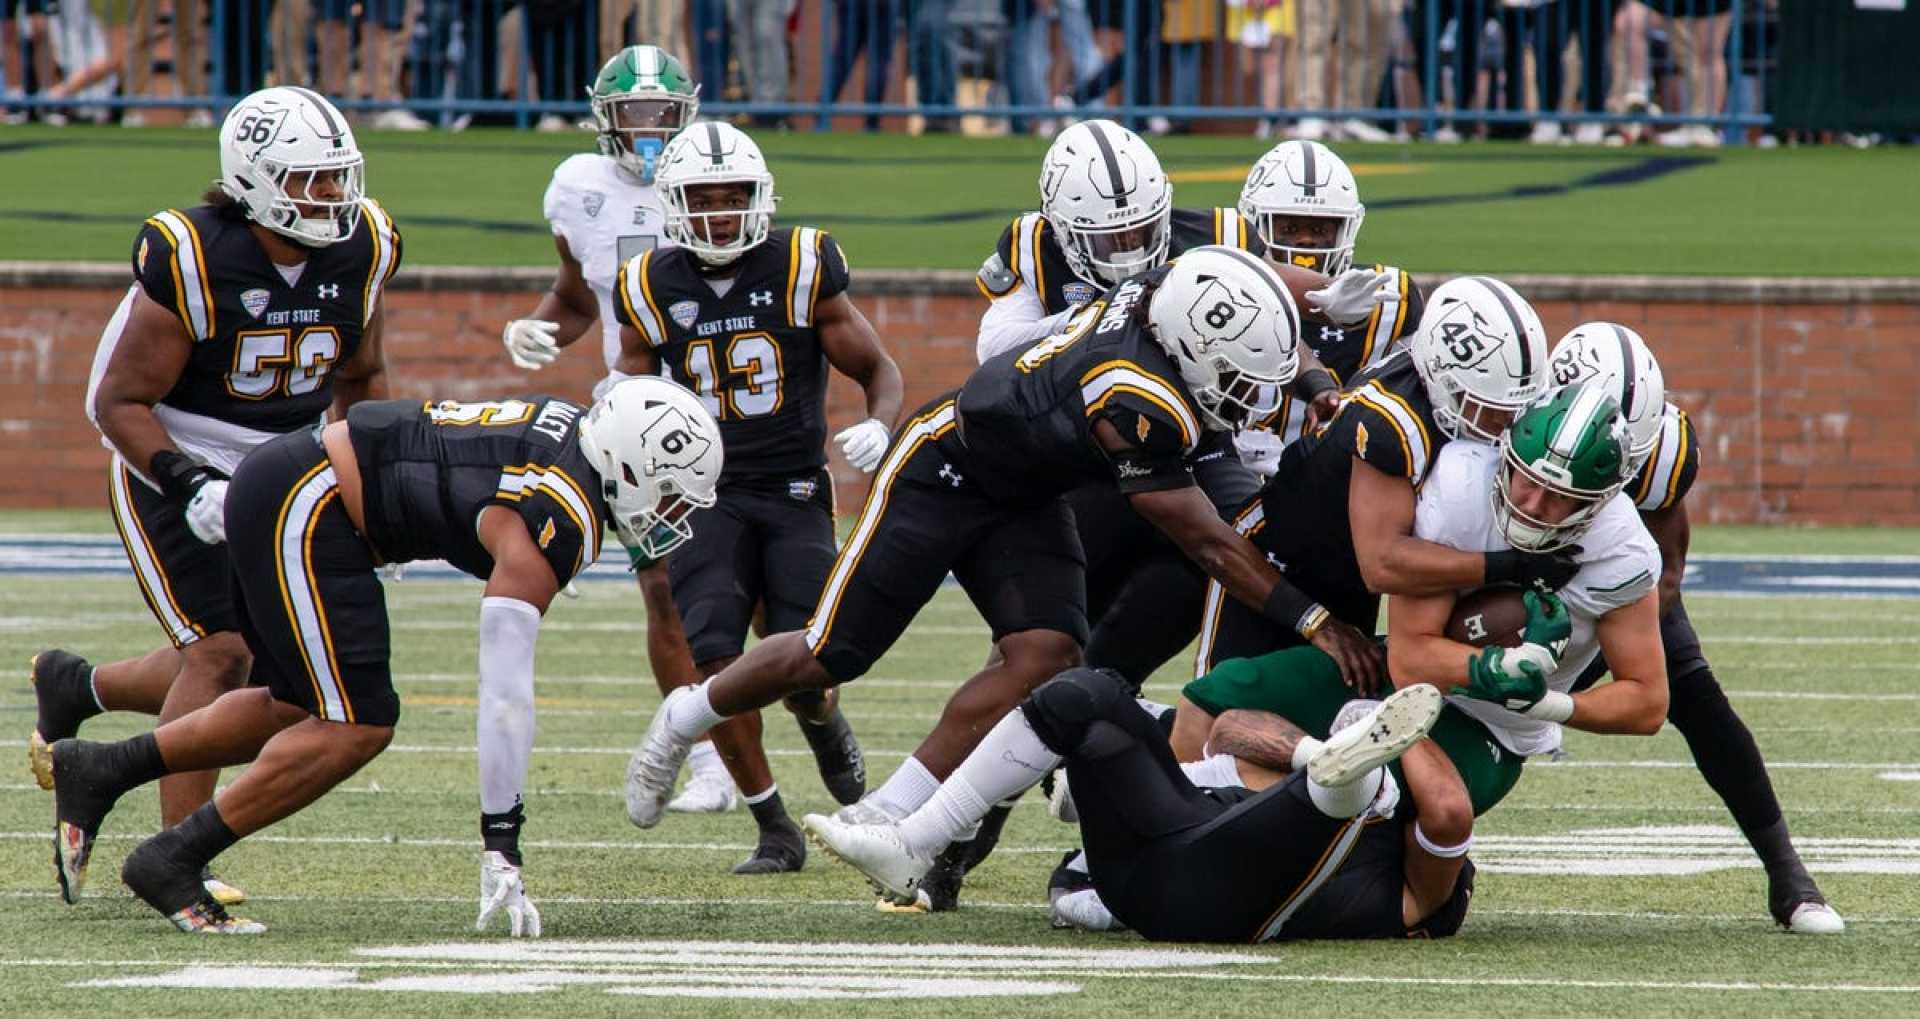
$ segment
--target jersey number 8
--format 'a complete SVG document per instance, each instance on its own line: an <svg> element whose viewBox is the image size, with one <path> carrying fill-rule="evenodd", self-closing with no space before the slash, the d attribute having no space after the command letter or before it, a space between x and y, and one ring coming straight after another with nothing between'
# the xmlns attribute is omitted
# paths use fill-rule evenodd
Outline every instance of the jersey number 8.
<svg viewBox="0 0 1920 1019"><path fill-rule="evenodd" d="M329 370L340 354L341 340L337 331L330 327L312 327L302 331L297 338L288 330L260 330L239 332L236 337L234 363L226 383L229 392L236 397L253 400L265 399L279 393L296 396L312 393L322 385Z"/></svg>
<svg viewBox="0 0 1920 1019"><path fill-rule="evenodd" d="M702 340L691 343L687 350L684 376L710 413L719 421L769 416L778 411L783 403L781 388L782 376L779 348L769 334L757 332L734 335L726 344L724 365L716 364L714 342ZM738 384L723 385L722 373L740 380Z"/></svg>

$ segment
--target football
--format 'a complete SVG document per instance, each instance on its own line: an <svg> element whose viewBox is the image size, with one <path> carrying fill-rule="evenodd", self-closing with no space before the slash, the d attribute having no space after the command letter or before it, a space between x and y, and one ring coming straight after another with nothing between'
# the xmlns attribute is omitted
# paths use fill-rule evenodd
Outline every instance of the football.
<svg viewBox="0 0 1920 1019"><path fill-rule="evenodd" d="M1515 647L1520 646L1526 618L1522 589L1510 586L1491 586L1478 589L1459 597L1445 630L1445 636L1449 639L1476 647L1500 646Z"/></svg>

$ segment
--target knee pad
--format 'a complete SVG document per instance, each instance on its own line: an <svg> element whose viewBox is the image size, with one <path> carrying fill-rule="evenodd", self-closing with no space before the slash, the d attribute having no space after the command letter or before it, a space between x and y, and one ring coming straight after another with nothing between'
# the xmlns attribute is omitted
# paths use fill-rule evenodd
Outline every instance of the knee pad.
<svg viewBox="0 0 1920 1019"><path fill-rule="evenodd" d="M1089 725L1096 720L1110 717L1117 707L1132 705L1133 698L1126 680L1116 672L1106 669L1074 668L1062 672L1036 689L1021 706L1035 732L1049 749L1064 756L1074 752L1081 742Z"/></svg>

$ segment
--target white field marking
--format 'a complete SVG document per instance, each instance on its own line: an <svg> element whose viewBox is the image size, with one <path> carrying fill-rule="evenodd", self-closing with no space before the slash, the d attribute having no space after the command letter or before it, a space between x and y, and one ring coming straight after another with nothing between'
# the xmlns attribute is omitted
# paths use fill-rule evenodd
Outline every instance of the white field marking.
<svg viewBox="0 0 1920 1019"><path fill-rule="evenodd" d="M1888 771L1880 773L1877 777L1885 781L1908 782L1920 782L1920 772L1912 771Z"/></svg>
<svg viewBox="0 0 1920 1019"><path fill-rule="evenodd" d="M535 747L532 753L559 756L606 756L629 757L632 752L632 747ZM385 753L473 755L478 753L475 745L428 745L396 744L386 747ZM862 748L866 758L904 758L910 755L911 751ZM771 757L801 757L812 759L812 751L802 749L769 749L764 752ZM28 742L21 740L0 740L0 748L24 748ZM1906 765L1883 765L1880 767L1906 767Z"/></svg>
<svg viewBox="0 0 1920 1019"><path fill-rule="evenodd" d="M1493 836L1475 839L1475 864L1489 873L1601 876L1648 875L1692 875L1730 869L1753 869L1763 866L1738 831L1722 826L1646 826L1583 830L1547 836ZM1794 841L1809 872L1829 873L1920 874L1920 839L1802 837Z"/></svg>
<svg viewBox="0 0 1920 1019"><path fill-rule="evenodd" d="M658 697L654 682L649 674L616 675L598 674L574 675L549 671L538 676L536 681L540 683L630 687L643 687L646 692ZM863 677L848 686L872 688L901 688L950 692L958 686L952 678L913 679L882 677ZM395 683L451 683L478 686L476 673L438 673L434 672L398 673L394 674Z"/></svg>
<svg viewBox="0 0 1920 1019"><path fill-rule="evenodd" d="M1877 694L1865 693L1842 693L1818 691L1744 690L1732 689L1723 691L1730 697L1763 700L1851 701L1868 702L1909 702L1920 701L1920 694L1910 693Z"/></svg>
<svg viewBox="0 0 1920 1019"><path fill-rule="evenodd" d="M358 836L352 835L290 836L255 834L247 838L248 843L295 845L372 846L433 849L446 848L474 849L474 839L402 837L397 835ZM740 853L753 851L753 843L606 841L565 841L527 840L521 844L529 848L563 850L687 851ZM1069 850L1066 846L1043 847L1020 847L1004 846L994 850L998 854L1058 856ZM49 838L49 831L30 832L0 832L0 840L44 841ZM140 842L151 836L137 834L99 835L95 842Z"/></svg>

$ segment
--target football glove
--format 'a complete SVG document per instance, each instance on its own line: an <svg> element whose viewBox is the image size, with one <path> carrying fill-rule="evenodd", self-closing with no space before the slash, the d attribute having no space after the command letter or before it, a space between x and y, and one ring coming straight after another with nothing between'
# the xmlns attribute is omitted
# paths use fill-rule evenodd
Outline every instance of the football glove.
<svg viewBox="0 0 1920 1019"><path fill-rule="evenodd" d="M553 362L557 357L560 348L555 338L558 328L558 323L536 319L517 319L507 323L503 331L503 343L515 365L526 370L538 370Z"/></svg>
<svg viewBox="0 0 1920 1019"><path fill-rule="evenodd" d="M864 473L871 473L878 467L889 443L890 437L887 427L876 419L870 418L838 433L835 437L850 464Z"/></svg>
<svg viewBox="0 0 1920 1019"><path fill-rule="evenodd" d="M1468 684L1458 691L1468 697L1497 704L1514 711L1523 713L1540 701L1548 692L1546 677L1554 666L1552 653L1541 645L1524 644L1517 648L1489 647L1468 660Z"/></svg>
<svg viewBox="0 0 1920 1019"><path fill-rule="evenodd" d="M210 480L200 486L185 506L185 517L194 536L206 544L215 545L225 543L224 502L229 484L226 480Z"/></svg>
<svg viewBox="0 0 1920 1019"><path fill-rule="evenodd" d="M485 851L481 858L481 878L480 911L475 926L476 931L485 931L490 919L497 911L504 909L509 919L509 936L518 937L524 935L538 938L542 932L541 917L536 907L526 896L519 866L510 863L501 852Z"/></svg>
<svg viewBox="0 0 1920 1019"><path fill-rule="evenodd" d="M1365 321L1377 305L1399 296L1395 274L1357 267L1350 268L1336 277L1324 288L1308 291L1305 295L1309 302L1309 310L1340 326L1351 327Z"/></svg>
<svg viewBox="0 0 1920 1019"><path fill-rule="evenodd" d="M160 487L162 494L181 509L190 529L197 539L209 545L225 543L224 504L228 484L226 475L175 450L168 449L155 453L149 464L150 475Z"/></svg>
<svg viewBox="0 0 1920 1019"><path fill-rule="evenodd" d="M1549 552L1537 553L1511 549L1485 553L1484 579L1487 584L1510 584L1540 591L1558 590L1571 581L1581 568L1578 557L1583 551L1578 545Z"/></svg>
<svg viewBox="0 0 1920 1019"><path fill-rule="evenodd" d="M1522 631L1522 643L1541 646L1551 652L1553 663L1544 670L1549 672L1556 668L1569 643L1571 634L1571 620L1565 605L1557 595L1528 591L1522 596L1526 614L1526 622Z"/></svg>

